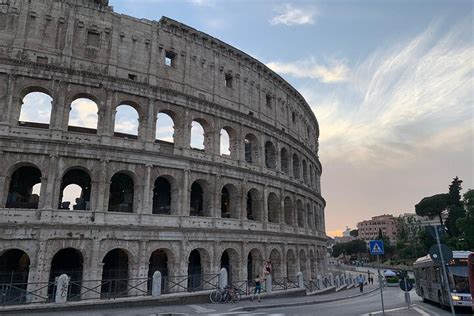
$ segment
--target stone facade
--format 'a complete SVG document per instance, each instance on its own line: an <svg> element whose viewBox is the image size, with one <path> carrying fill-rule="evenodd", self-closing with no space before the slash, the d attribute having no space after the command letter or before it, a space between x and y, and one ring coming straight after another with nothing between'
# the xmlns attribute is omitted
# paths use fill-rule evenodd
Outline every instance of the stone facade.
<svg viewBox="0 0 474 316"><path fill-rule="evenodd" d="M55 262L56 254L65 249L74 250L78 259L82 280L101 280L109 253L119 248L119 256L126 257L127 278L140 278L150 276L153 254L159 249L165 257L167 276L189 275L191 256L198 256L200 274L217 273L222 265L224 252L228 255L234 279L244 280L261 270L264 260L272 260L274 277L304 273L307 279L325 272L326 237L324 223L324 200L320 193L321 165L317 156L319 131L317 120L303 97L279 76L255 59L215 38L168 18L152 21L114 13L107 1L79 0L0 0L0 252L5 270L8 252L14 248L22 253L23 262L28 261L28 284L51 280L53 264L60 270L61 260ZM23 98L30 92L43 92L53 99L49 125L19 122ZM94 100L98 108L98 129L81 129L68 126L71 103L78 98ZM138 136L114 132L115 109L122 104L131 105L139 115ZM87 203L75 210L62 209L60 202L65 183L84 183L88 192ZM155 140L156 122L158 113L167 113L174 121L173 144ZM126 203L121 199L111 211L113 178L117 173L132 184ZM154 209L156 180L161 177L170 187L170 197L164 214ZM190 131L193 120L204 127L204 151L190 147ZM31 195L32 185L41 183L38 200L22 200L15 196L16 185L24 184L26 193ZM230 136L230 155L220 155L220 133L224 129ZM228 216L223 216L223 187L228 195ZM194 201L199 212L191 216ZM200 193L194 196L195 185L199 185ZM82 180L74 179L74 174L81 174Z"/></svg>

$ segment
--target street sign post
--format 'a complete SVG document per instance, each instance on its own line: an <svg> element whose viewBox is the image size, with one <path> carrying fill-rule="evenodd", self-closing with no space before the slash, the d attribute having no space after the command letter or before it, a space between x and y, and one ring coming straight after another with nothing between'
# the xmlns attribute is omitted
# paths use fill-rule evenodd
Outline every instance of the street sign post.
<svg viewBox="0 0 474 316"><path fill-rule="evenodd" d="M380 270L380 255L384 255L384 245L383 240L373 240L369 241L369 248L370 254L375 255L377 256L378 268L378 275L380 292L381 296L382 310L382 314L385 315L384 309L383 292L383 285L382 278Z"/></svg>

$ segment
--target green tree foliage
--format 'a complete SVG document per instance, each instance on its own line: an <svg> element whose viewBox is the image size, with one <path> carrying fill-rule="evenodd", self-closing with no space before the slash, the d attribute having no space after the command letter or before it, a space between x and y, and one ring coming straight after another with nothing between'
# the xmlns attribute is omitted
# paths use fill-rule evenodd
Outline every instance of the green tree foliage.
<svg viewBox="0 0 474 316"><path fill-rule="evenodd" d="M342 254L349 255L356 255L362 253L366 253L367 251L367 247L365 241L357 239L352 241L344 243L337 244L333 246L333 254L332 252L333 257L338 257Z"/></svg>
<svg viewBox="0 0 474 316"><path fill-rule="evenodd" d="M456 223L464 238L465 249L469 250L474 251L474 190L468 190L464 195L464 203L466 212L465 217L459 218Z"/></svg>
<svg viewBox="0 0 474 316"><path fill-rule="evenodd" d="M358 229L355 229L350 231L350 235L353 237L358 237Z"/></svg>
<svg viewBox="0 0 474 316"><path fill-rule="evenodd" d="M448 204L447 208L448 212L448 216L445 223L448 233L452 237L457 237L461 235L461 232L456 224L457 220L465 216L465 211L463 207L463 203L461 200L461 185L462 181L456 176L449 187L448 200ZM453 242L457 243L457 240L453 241Z"/></svg>
<svg viewBox="0 0 474 316"><path fill-rule="evenodd" d="M441 225L443 225L442 215L441 217L442 212L446 210L449 204L449 194L438 194L428 197L423 198L419 203L415 205L415 211L417 215L422 216L427 216L431 217L438 216Z"/></svg>

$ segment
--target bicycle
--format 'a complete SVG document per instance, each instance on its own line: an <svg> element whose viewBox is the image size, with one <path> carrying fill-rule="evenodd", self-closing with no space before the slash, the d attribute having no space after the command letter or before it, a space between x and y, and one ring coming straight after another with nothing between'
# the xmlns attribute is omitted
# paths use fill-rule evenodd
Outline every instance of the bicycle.
<svg viewBox="0 0 474 316"><path fill-rule="evenodd" d="M231 302L235 303L239 302L241 298L241 295L240 290L231 286L227 286L223 289L217 289L210 293L210 302L214 304L217 303L226 303Z"/></svg>

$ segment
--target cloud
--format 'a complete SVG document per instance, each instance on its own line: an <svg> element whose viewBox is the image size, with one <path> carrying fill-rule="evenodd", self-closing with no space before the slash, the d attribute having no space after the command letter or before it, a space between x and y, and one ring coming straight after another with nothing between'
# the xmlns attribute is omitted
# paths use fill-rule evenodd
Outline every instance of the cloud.
<svg viewBox="0 0 474 316"><path fill-rule="evenodd" d="M314 57L309 58L311 59L287 63L279 62L270 62L266 64L269 68L278 73L292 76L298 78L316 79L323 83L337 83L349 81L350 72L349 68L344 61L334 60L329 61L329 65L323 65L317 62Z"/></svg>
<svg viewBox="0 0 474 316"><path fill-rule="evenodd" d="M215 4L215 0L189 0L190 3L197 6L214 6Z"/></svg>
<svg viewBox="0 0 474 316"><path fill-rule="evenodd" d="M98 119L98 108L95 102L89 99L83 98L74 100L71 104L71 108L69 120L69 126L77 126L95 129L97 129Z"/></svg>
<svg viewBox="0 0 474 316"><path fill-rule="evenodd" d="M273 25L283 24L289 26L295 25L314 24L314 19L317 14L317 10L313 7L297 8L290 4L286 4L277 8L276 9L278 15L274 17L270 20L270 24Z"/></svg>
<svg viewBox="0 0 474 316"><path fill-rule="evenodd" d="M38 92L33 92L26 95L23 100L23 104L21 108L20 116L19 121L34 122L39 123L50 124L50 116L52 108L51 104L52 98L48 95L44 93Z"/></svg>

